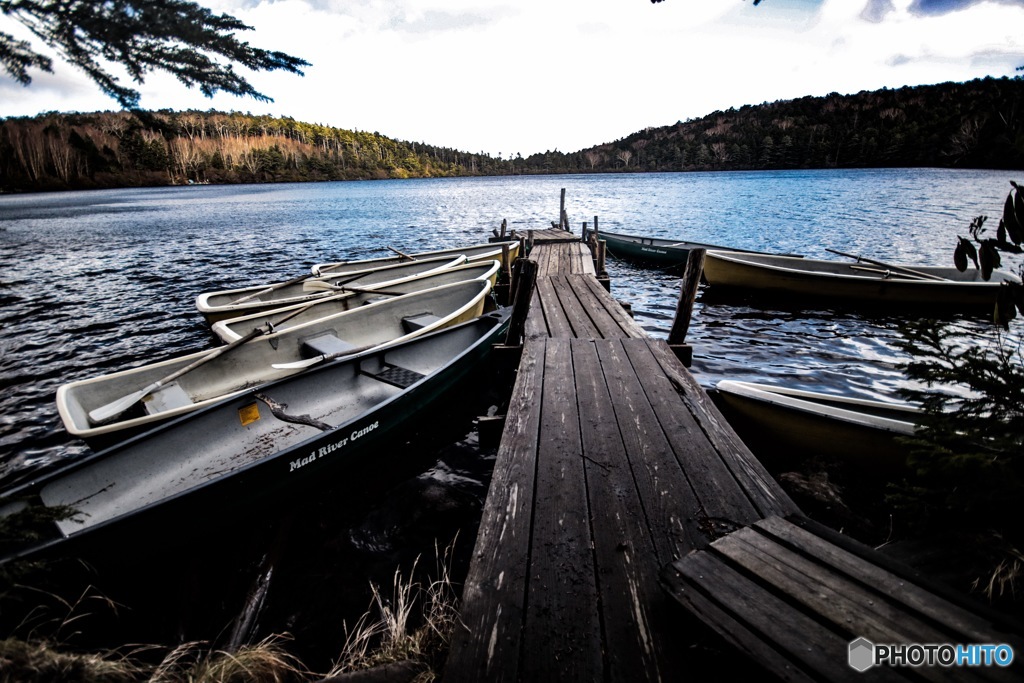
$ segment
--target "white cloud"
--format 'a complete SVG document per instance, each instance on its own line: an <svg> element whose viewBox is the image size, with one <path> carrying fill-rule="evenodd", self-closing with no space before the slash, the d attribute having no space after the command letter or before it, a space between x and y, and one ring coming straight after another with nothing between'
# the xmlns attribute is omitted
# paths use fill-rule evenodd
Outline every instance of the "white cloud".
<svg viewBox="0 0 1024 683"><path fill-rule="evenodd" d="M769 0L755 8L750 0L667 0L656 4L615 0L533 0L488 4L473 0L218 0L207 4L216 11L233 14L256 29L243 35L252 45L284 51L312 62L304 78L285 73L252 74L253 86L276 100L271 104L221 95L209 100L164 75L152 75L141 89L145 108L232 109L272 114L473 151L524 155L548 149L571 151L619 138L647 126L663 125L732 107L803 96L1009 75L1024 62L1023 7L1017 0L945 3L944 12L922 12L920 0ZM0 114L29 115L40 111L110 109L115 105L68 65L56 63L57 77L40 77L29 90L0 85Z"/></svg>

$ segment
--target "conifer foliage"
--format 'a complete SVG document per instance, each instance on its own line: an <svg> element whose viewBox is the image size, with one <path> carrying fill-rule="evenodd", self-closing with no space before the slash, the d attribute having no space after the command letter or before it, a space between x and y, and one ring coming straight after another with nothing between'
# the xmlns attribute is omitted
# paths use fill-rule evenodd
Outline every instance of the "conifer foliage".
<svg viewBox="0 0 1024 683"><path fill-rule="evenodd" d="M122 83L109 69L109 63L121 64L135 83L143 83L146 75L159 70L169 72L188 87L198 87L206 97L222 91L263 101L271 99L258 91L232 67L237 64L255 71L284 70L301 75L307 61L279 52L255 48L235 37L235 32L252 29L241 21L226 14L218 15L189 0L106 0L98 2L84 2L77 0L0 0L0 13L21 23L68 62L82 69L102 90L125 108L135 108L139 105L140 92ZM52 60L35 49L31 43L0 30L0 64L9 76L23 85L32 83L31 68L53 73Z"/></svg>

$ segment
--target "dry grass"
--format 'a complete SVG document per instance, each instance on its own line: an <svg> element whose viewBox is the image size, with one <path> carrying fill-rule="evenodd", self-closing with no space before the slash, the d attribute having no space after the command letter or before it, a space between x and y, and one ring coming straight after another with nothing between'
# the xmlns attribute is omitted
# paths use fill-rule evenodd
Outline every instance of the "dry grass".
<svg viewBox="0 0 1024 683"><path fill-rule="evenodd" d="M390 596L385 596L377 585L370 584L373 595L370 609L362 615L351 630L345 624L346 640L337 663L328 675L333 676L401 661L413 661L422 663L426 669L417 681L431 681L436 678L433 669L446 652L451 636L458 621L457 596L452 585L449 568L454 541L437 558L435 578L425 586L413 579L418 559L413 565L406 579L396 569ZM414 619L419 626L411 628Z"/></svg>

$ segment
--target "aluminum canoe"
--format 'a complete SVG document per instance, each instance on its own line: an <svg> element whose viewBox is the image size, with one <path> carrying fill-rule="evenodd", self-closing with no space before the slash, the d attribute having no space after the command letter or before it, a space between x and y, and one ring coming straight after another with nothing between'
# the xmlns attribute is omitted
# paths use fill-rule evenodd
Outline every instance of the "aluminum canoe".
<svg viewBox="0 0 1024 683"><path fill-rule="evenodd" d="M520 241L507 241L505 242L483 243L447 249L414 253L364 260L341 261L337 262L316 264L311 268L313 275L320 276L350 272L370 267L393 264L409 263L409 257L418 260L447 256L464 255L468 262L502 259L503 247L507 247L509 252L509 263L502 263L503 267L509 267L519 254Z"/></svg>
<svg viewBox="0 0 1024 683"><path fill-rule="evenodd" d="M704 263L704 276L709 284L711 293L729 293L753 296L765 296L777 300L811 299L844 305L934 307L956 310L992 311L1003 282L1019 283L1020 279L1008 272L994 270L990 280L984 281L976 268L961 272L955 268L894 264L889 268L859 263L713 250L707 252ZM906 270L914 271L925 277L912 275Z"/></svg>
<svg viewBox="0 0 1024 683"><path fill-rule="evenodd" d="M276 331L281 331L339 313L352 310L366 304L447 284L472 280L487 280L494 286L500 266L499 261L484 261L476 263L469 263L425 274L394 281L385 285L375 286L369 292L357 287L357 291L341 291L328 297L220 321L212 325L212 332L224 342L229 343L242 337L255 327L261 327L268 324Z"/></svg>
<svg viewBox="0 0 1024 683"><path fill-rule="evenodd" d="M250 286L199 294L196 299L196 307L209 324L228 319L297 303L304 303L329 297L333 292L313 287L311 280L336 286L348 286L364 288L381 288L399 280L435 272L464 263L466 259L460 255L447 255L417 261L365 267L345 274L320 277L309 276L300 282L290 281Z"/></svg>

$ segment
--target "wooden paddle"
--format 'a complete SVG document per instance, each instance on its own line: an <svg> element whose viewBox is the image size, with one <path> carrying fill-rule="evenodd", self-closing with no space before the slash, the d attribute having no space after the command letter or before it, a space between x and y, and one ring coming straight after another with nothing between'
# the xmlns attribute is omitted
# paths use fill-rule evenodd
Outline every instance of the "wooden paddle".
<svg viewBox="0 0 1024 683"><path fill-rule="evenodd" d="M853 258L859 262L863 262L882 267L891 270L909 274L923 279L935 281L951 281L947 278L944 278L939 276L884 262L842 252L834 249L826 248L826 251L849 258Z"/></svg>
<svg viewBox="0 0 1024 683"><path fill-rule="evenodd" d="M274 284L266 288L244 296L229 303L228 305L233 305L248 301L262 295L290 285L297 284L313 276L312 273L300 276L288 281Z"/></svg>
<svg viewBox="0 0 1024 683"><path fill-rule="evenodd" d="M216 349L186 366L147 386L140 390L127 395L93 410L88 413L89 420L94 424L102 424L122 414L136 403L174 380L216 358L238 347L248 341L267 332L267 327L257 327L244 336Z"/></svg>
<svg viewBox="0 0 1024 683"><path fill-rule="evenodd" d="M884 275L883 279L889 278L889 277L894 275L915 280L928 280L922 276L909 273L893 273L891 270L887 269L859 266L851 264L850 268L854 270L876 273Z"/></svg>
<svg viewBox="0 0 1024 683"><path fill-rule="evenodd" d="M330 283L322 281L312 281L303 286L309 291L314 291L318 290L357 293L373 293L396 296L406 294L402 292L384 290L380 290L369 288L354 287L343 285L331 285Z"/></svg>
<svg viewBox="0 0 1024 683"><path fill-rule="evenodd" d="M387 246L387 250L388 249L402 257L414 261L418 260L416 257L409 255L390 246Z"/></svg>
<svg viewBox="0 0 1024 683"><path fill-rule="evenodd" d="M371 344L349 349L335 353L321 355L308 359L286 363L271 364L274 369L303 369L323 362L364 352L374 348L382 344Z"/></svg>

